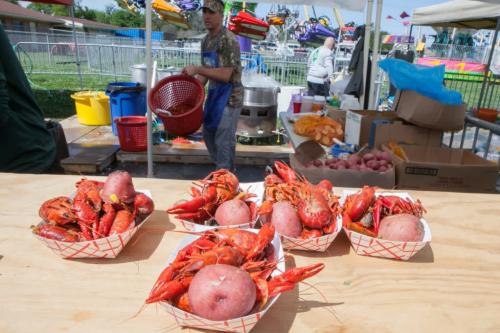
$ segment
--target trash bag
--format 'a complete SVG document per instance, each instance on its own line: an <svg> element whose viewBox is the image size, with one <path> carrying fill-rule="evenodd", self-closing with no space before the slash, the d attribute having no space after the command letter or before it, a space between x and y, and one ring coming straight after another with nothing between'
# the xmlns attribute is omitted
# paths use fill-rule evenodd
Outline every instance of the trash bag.
<svg viewBox="0 0 500 333"><path fill-rule="evenodd" d="M387 73L391 82L397 89L404 90L413 90L425 96L438 101L444 104L462 104L462 98L460 93L445 88L443 84L445 71L445 65L431 67L427 66L412 64L399 59L385 59L379 62L379 66Z"/></svg>

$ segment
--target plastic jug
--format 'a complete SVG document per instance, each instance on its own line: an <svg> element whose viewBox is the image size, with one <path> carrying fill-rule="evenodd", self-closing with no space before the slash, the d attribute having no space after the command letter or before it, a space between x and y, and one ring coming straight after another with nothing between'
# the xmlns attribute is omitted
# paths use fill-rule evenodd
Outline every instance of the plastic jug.
<svg viewBox="0 0 500 333"><path fill-rule="evenodd" d="M302 103L300 111L300 113L307 113L312 111L313 97L311 96L302 96Z"/></svg>
<svg viewBox="0 0 500 333"><path fill-rule="evenodd" d="M323 110L326 103L326 99L324 96L316 95L313 100L312 107L312 112L319 112Z"/></svg>

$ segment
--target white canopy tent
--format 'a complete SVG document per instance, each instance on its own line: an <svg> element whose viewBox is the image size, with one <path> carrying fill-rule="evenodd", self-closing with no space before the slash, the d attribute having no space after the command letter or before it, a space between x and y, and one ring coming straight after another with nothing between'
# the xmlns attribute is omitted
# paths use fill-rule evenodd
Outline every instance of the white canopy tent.
<svg viewBox="0 0 500 333"><path fill-rule="evenodd" d="M438 27L447 27L481 29L494 29L495 31L492 43L481 90L477 107L480 108L482 101L490 67L500 27L500 0L455 0L444 3L415 9L413 13L412 25L424 25Z"/></svg>
<svg viewBox="0 0 500 333"><path fill-rule="evenodd" d="M369 50L371 30L372 9L374 0L283 0L249 0L248 3L278 3L284 5L298 5L325 6L362 12L366 8L366 22L364 50L364 82L366 82L368 66L368 52L365 50ZM151 19L152 15L151 10L151 0L146 0L145 16L146 22L146 50L147 82L147 97L151 89L152 66L151 47L151 32L152 28ZM152 141L152 118L151 111L148 104L147 111L147 133L148 137L147 150L147 159L148 163L147 174L148 177L153 177ZM380 22L381 12L383 4L383 0L377 0L377 13L375 29L375 36L379 36L380 32ZM375 43L373 64L378 58L378 43ZM375 77L374 73L376 69L372 67L372 78ZM370 91L373 91L373 83L372 85Z"/></svg>
<svg viewBox="0 0 500 333"><path fill-rule="evenodd" d="M432 26L481 29L495 29L498 17L500 16L500 0L456 0L425 7L414 9L412 23L414 25L425 25Z"/></svg>

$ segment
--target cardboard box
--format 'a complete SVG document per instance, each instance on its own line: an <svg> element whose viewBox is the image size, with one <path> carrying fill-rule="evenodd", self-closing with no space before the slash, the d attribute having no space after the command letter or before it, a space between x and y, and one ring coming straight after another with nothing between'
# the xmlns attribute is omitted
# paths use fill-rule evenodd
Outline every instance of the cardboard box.
<svg viewBox="0 0 500 333"><path fill-rule="evenodd" d="M330 180L335 187L361 187L365 185L376 186L387 189L391 189L395 187L395 167L383 173L373 171L371 172L362 172L354 170L337 170L326 167L307 167L303 165L295 158L294 154L290 154L290 163L292 168L304 176L315 185L324 179Z"/></svg>
<svg viewBox="0 0 500 333"><path fill-rule="evenodd" d="M464 117L467 109L466 104L454 105L443 104L437 101L422 95L412 90L404 90L397 93L393 107L393 111L395 111L399 117L413 124L423 127L437 130L450 131L455 131L463 129L464 125Z"/></svg>
<svg viewBox="0 0 500 333"><path fill-rule="evenodd" d="M334 120L342 124L343 128L345 128L346 118L346 112L347 111L334 108L328 105L327 106L327 115Z"/></svg>
<svg viewBox="0 0 500 333"><path fill-rule="evenodd" d="M345 135L345 142L348 143L361 146L368 144L370 148L378 148L382 145L392 142L428 146L440 146L442 139L442 132L425 128L418 127L404 122L397 116L395 112L381 112L365 110L363 111L348 111L346 116Z"/></svg>
<svg viewBox="0 0 500 333"><path fill-rule="evenodd" d="M466 150L458 149L401 145L409 159L406 161L398 157L393 154L393 162L396 168L396 183L398 188L432 190L476 192L496 192L496 182L499 170L496 163L486 160Z"/></svg>

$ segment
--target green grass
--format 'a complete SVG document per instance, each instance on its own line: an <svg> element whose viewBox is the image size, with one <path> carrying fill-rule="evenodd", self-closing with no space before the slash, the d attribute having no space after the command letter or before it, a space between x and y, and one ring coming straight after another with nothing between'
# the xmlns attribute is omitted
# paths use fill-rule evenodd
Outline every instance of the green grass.
<svg viewBox="0 0 500 333"><path fill-rule="evenodd" d="M43 74L32 74L27 77L30 80L35 97L46 118L66 118L75 114L75 107L74 102L69 95L80 90L80 83L78 75L65 75ZM109 83L115 81L113 76L84 75L82 78L84 90L97 90L104 91ZM120 76L116 79L120 80Z"/></svg>

